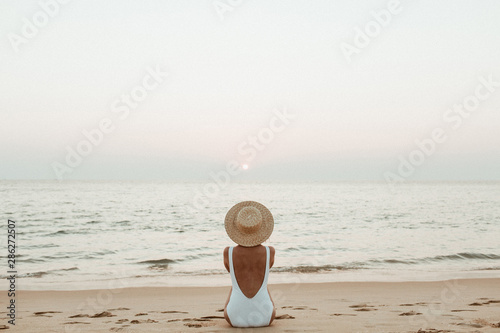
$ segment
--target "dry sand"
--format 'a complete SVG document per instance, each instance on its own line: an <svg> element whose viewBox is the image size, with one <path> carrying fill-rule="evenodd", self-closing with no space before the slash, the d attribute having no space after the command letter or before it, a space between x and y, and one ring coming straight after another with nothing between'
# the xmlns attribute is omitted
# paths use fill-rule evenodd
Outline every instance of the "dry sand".
<svg viewBox="0 0 500 333"><path fill-rule="evenodd" d="M75 291L20 291L16 294L17 310L16 326L8 325L5 311L1 312L0 329L4 324L9 327L4 332L263 332L496 332L500 333L500 279L470 279L433 282L357 282L278 284L268 286L277 307L277 318L270 327L250 329L231 328L223 318L222 309L229 293L230 287L157 287Z"/></svg>

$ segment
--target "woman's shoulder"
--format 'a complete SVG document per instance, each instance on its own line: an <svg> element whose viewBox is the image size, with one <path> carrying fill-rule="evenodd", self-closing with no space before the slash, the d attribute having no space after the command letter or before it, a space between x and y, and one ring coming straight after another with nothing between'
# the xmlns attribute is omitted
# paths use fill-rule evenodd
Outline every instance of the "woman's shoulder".
<svg viewBox="0 0 500 333"><path fill-rule="evenodd" d="M272 246L266 246L268 247L270 251L270 255L273 256L275 253L275 248Z"/></svg>

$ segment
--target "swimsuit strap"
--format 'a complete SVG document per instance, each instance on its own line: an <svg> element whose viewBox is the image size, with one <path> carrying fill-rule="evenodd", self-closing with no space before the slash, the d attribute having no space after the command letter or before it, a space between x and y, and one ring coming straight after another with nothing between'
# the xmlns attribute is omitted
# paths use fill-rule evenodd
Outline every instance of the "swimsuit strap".
<svg viewBox="0 0 500 333"><path fill-rule="evenodd" d="M241 291L237 282L234 271L233 258L232 259L233 253L233 247L230 247L229 250L229 260L230 272L232 283L233 288Z"/></svg>
<svg viewBox="0 0 500 333"><path fill-rule="evenodd" d="M269 273L270 255L270 250L268 246L264 246L266 247L266 260L265 275L264 279L263 284L267 284L268 277Z"/></svg>

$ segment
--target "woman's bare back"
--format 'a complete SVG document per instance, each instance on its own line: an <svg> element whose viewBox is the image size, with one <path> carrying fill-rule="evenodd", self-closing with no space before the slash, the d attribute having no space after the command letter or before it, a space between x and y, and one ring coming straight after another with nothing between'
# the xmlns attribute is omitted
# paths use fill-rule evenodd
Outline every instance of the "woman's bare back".
<svg viewBox="0 0 500 333"><path fill-rule="evenodd" d="M253 247L248 247L236 246L233 250L233 263L235 276L239 286L245 296L251 299L258 292L264 280L266 259L266 250L264 246L260 245ZM224 264L229 273L229 256L228 258L229 247L224 248ZM274 257L275 251L273 247L269 246L270 252L270 269L274 263Z"/></svg>

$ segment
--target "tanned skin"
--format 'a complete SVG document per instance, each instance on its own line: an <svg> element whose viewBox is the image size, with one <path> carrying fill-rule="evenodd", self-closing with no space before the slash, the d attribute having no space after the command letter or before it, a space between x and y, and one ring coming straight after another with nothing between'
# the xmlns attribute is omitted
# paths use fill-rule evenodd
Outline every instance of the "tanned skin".
<svg viewBox="0 0 500 333"><path fill-rule="evenodd" d="M241 290L246 297L251 298L255 296L259 290L263 282L265 275L266 251L265 246L261 245L250 247L245 247L238 245L233 250L233 261L235 277ZM224 265L229 273L229 247L226 247L223 252ZM224 307L224 316L227 322L232 326L229 318L227 314L227 305L229 301L232 290L232 286L230 292ZM269 246L270 252L270 258L269 269L274 265L275 249L271 246ZM275 318L276 310L274 302L270 296L273 306L273 311L270 323L271 324Z"/></svg>

